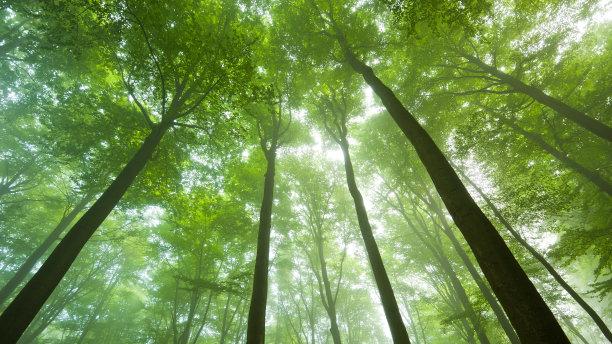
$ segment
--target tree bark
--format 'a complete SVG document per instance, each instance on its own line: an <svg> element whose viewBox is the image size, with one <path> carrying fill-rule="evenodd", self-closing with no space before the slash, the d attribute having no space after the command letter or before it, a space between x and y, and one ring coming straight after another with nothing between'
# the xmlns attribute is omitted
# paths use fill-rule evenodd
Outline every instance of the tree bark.
<svg viewBox="0 0 612 344"><path fill-rule="evenodd" d="M87 205L95 195L94 193L88 193L68 214L64 216L53 230L47 237L32 253L23 263L12 277L0 291L0 307L4 304L17 287L25 280L35 265L65 230L74 220Z"/></svg>
<svg viewBox="0 0 612 344"><path fill-rule="evenodd" d="M447 256L446 256L442 250L436 250L436 254L442 268L449 277L451 283L460 302L464 308L480 343L483 344L489 344L490 342L482 325L482 322L475 311L463 285L459 279Z"/></svg>
<svg viewBox="0 0 612 344"><path fill-rule="evenodd" d="M247 344L263 344L265 340L265 317L267 300L268 282L269 255L271 226L271 221L275 180L275 166L276 152L274 146L268 155L266 153L267 164L267 168L265 176L263 197L260 212L259 228L257 245L257 249L251 301L248 318L247 335Z"/></svg>
<svg viewBox="0 0 612 344"><path fill-rule="evenodd" d="M430 136L387 86L377 77L372 69L357 58L350 48L341 32L337 30L338 39L347 61L354 70L360 74L381 100L387 110L414 147L425 167L449 212L471 248L482 270L489 282L523 343L570 343L555 317L521 267L493 225L471 197L444 155Z"/></svg>
<svg viewBox="0 0 612 344"><path fill-rule="evenodd" d="M169 127L169 123L164 122L154 128L133 157L103 194L69 231L60 242L42 266L0 316L0 330L6 343L13 343L18 340L72 264L85 244L116 205L150 158Z"/></svg>
<svg viewBox="0 0 612 344"><path fill-rule="evenodd" d="M449 239L454 249L457 253L462 261L484 297L496 316L501 326L511 343L516 344L520 344L520 340L506 315L488 286L482 278L465 251L450 227L440 208L438 208L436 204L431 203L432 209L440 220L442 229L444 233ZM430 197L430 202L434 202L433 201Z"/></svg>
<svg viewBox="0 0 612 344"><path fill-rule="evenodd" d="M501 212L493 203L480 187L477 186L473 181L460 171L460 173L466 180L477 192L480 195L496 217L519 243L522 246L540 263L560 286L573 298L592 319L606 338L612 343L612 333L603 320L591 306L570 286L542 254L541 254L532 246L518 233Z"/></svg>
<svg viewBox="0 0 612 344"><path fill-rule="evenodd" d="M410 327L414 335L413 337L414 343L415 344L421 344L419 339L419 335L417 330L416 328L415 321L411 313L412 313L409 304L404 296L401 297L404 308L406 312L406 316L408 320L410 323Z"/></svg>
<svg viewBox="0 0 612 344"><path fill-rule="evenodd" d="M432 245L439 242L428 233L425 223L419 220L419 223L422 230L419 231L407 214L398 196L399 211L403 217L422 243L431 253L447 277L464 311L465 311L474 331L478 338L480 343L485 344L490 343L485 331L482 326L481 320L477 315L470 300L449 259L444 252L441 245L436 246Z"/></svg>
<svg viewBox="0 0 612 344"><path fill-rule="evenodd" d="M348 188L353 199L360 229L376 284L378 288L386 318L389 326L394 343L410 343L407 331L402 319L396 299L381 256L371 228L362 196L357 186L348 147L348 143L345 137L340 143L344 158L344 163Z"/></svg>
<svg viewBox="0 0 612 344"><path fill-rule="evenodd" d="M318 274L315 269L315 274L317 274L317 278L319 281L319 289L323 283L323 290L320 290L320 296L326 311L330 320L330 330L334 344L341 344L341 338L337 320L336 303L336 297L332 291L324 252L323 239L321 231L321 227L313 230L313 236L315 241L318 259L321 270L321 274L320 281ZM338 291L336 289L336 296Z"/></svg>
<svg viewBox="0 0 612 344"><path fill-rule="evenodd" d="M528 131L520 127L515 123L502 117L499 117L502 122L510 127L515 132L523 136L554 157L566 167L581 175L595 185L602 191L612 196L612 185L601 176L595 172L591 171L577 162L573 160L565 153L560 151L546 142L540 135Z"/></svg>
<svg viewBox="0 0 612 344"><path fill-rule="evenodd" d="M230 303L231 296L232 295L228 294L226 302L224 309L222 321L221 335L220 336L219 344L225 344L225 339L229 330L228 321L228 315Z"/></svg>
<svg viewBox="0 0 612 344"><path fill-rule="evenodd" d="M96 321L98 316L112 295L112 293L119 281L121 276L120 272L117 272L113 279L107 287L103 293L102 296L92 312L88 317L87 321L83 327L76 344L80 344L83 343L87 335Z"/></svg>
<svg viewBox="0 0 612 344"><path fill-rule="evenodd" d="M600 121L588 116L584 113L574 108L560 100L546 94L541 90L528 84L485 63L476 57L466 54L462 54L466 59L477 66L485 72L495 77L505 84L509 86L515 91L527 95L539 103L550 108L563 117L575 123L594 134L608 141L612 141L612 128Z"/></svg>

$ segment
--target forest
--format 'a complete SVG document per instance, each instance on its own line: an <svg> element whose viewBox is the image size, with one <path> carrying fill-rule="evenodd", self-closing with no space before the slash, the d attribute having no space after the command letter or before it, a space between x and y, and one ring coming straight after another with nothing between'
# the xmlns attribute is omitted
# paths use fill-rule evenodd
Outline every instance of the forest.
<svg viewBox="0 0 612 344"><path fill-rule="evenodd" d="M0 343L293 344L498 344L591 344L612 342L612 1L598 0L0 0Z"/></svg>

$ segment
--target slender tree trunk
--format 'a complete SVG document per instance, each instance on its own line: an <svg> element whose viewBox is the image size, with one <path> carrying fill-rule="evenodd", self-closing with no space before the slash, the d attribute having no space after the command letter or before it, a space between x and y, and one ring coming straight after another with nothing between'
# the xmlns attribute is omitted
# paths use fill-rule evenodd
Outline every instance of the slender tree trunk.
<svg viewBox="0 0 612 344"><path fill-rule="evenodd" d="M436 215L440 223L439 227L449 239L454 249L466 267L483 295L491 307L499 322L511 343L516 344L520 344L520 341L512 325L487 284L485 282L470 259L452 230L441 209L435 201L431 194L427 190L424 184L419 180L421 187L425 188L424 196L419 195L415 190L414 194L431 210L427 212L434 225L436 222L431 213ZM405 209L399 197L397 197L398 209L404 218L408 221L407 214Z"/></svg>
<svg viewBox="0 0 612 344"><path fill-rule="evenodd" d="M577 124L583 128L608 141L612 141L612 128L600 121L588 116L584 113L574 108L560 100L545 94L542 90L527 84L516 78L499 70L496 68L485 63L479 59L470 55L464 54L463 56L469 61L477 66L487 73L492 75L510 87L515 91L526 95L543 105L549 107L563 117Z"/></svg>
<svg viewBox="0 0 612 344"><path fill-rule="evenodd" d="M17 287L25 280L36 264L64 231L85 208L94 196L94 193L88 193L68 214L64 216L53 230L47 237L32 253L19 268L13 276L0 291L0 307L4 304Z"/></svg>
<svg viewBox="0 0 612 344"><path fill-rule="evenodd" d="M413 337L414 343L415 344L421 344L419 339L419 335L416 326L415 321L411 313L412 313L409 304L406 299L406 298L402 296L402 302L405 309L408 320L410 322L410 326L414 335Z"/></svg>
<svg viewBox="0 0 612 344"><path fill-rule="evenodd" d="M252 293L248 319L247 334L247 344L263 344L265 340L265 321L268 285L268 277L269 255L271 227L271 221L273 202L273 197L275 181L275 166L276 152L274 146L268 155L266 153L267 167L264 183L264 190L260 213L259 227L255 268Z"/></svg>
<svg viewBox="0 0 612 344"><path fill-rule="evenodd" d="M489 197L485 194L481 188L476 185L473 181L460 171L459 173L472 185L477 192L483 199L487 205L502 224L511 234L536 260L542 264L547 271L553 278L583 309L592 319L606 338L612 343L612 333L603 320L591 306L570 286L542 254L541 254L520 235L503 215L499 209L493 204Z"/></svg>
<svg viewBox="0 0 612 344"><path fill-rule="evenodd" d="M189 310L187 320L183 330L177 341L178 344L187 344L192 334L192 330L194 318L199 305L202 293L201 287L196 284L194 288L190 292ZM198 281L201 279L203 259L204 245L204 241L201 241L198 250L198 256L197 263L194 276L194 280ZM178 283L177 286L178 289Z"/></svg>
<svg viewBox="0 0 612 344"><path fill-rule="evenodd" d="M480 343L483 344L489 344L490 342L482 325L483 325L481 320L476 313L463 285L459 279L447 256L444 253L442 249L435 251L441 266L448 276L459 300L466 312Z"/></svg>
<svg viewBox="0 0 612 344"><path fill-rule="evenodd" d="M562 320L574 335L580 339L583 344L590 344L571 321L571 320L564 316L563 315Z"/></svg>
<svg viewBox="0 0 612 344"><path fill-rule="evenodd" d="M496 316L501 326L511 343L516 344L520 344L520 341L509 320L488 286L482 278L465 251L446 220L440 208L436 206L430 197L430 206L440 220L442 230L449 239L454 249L457 253L462 261L484 297Z"/></svg>
<svg viewBox="0 0 612 344"><path fill-rule="evenodd" d="M190 338L193 325L193 321L196 313L201 295L201 292L198 286L195 289L191 291L189 306L189 311L186 323L180 335L176 341L179 344L187 344Z"/></svg>
<svg viewBox="0 0 612 344"><path fill-rule="evenodd" d="M321 277L324 288L324 293L322 293L321 298L327 300L324 304L327 313L330 320L330 330L334 344L341 344L341 338L337 320L336 305L336 298L332 292L330 280L329 279L324 251L322 234L320 232L315 234L318 257L321 269Z"/></svg>
<svg viewBox="0 0 612 344"><path fill-rule="evenodd" d="M375 239L373 235L372 230L362 196L356 183L353 167L349 152L348 142L344 139L340 143L343 154L347 183L350 193L354 201L356 211L359 225L376 284L378 288L385 314L391 333L394 343L410 343L407 331L402 319L396 299Z"/></svg>
<svg viewBox="0 0 612 344"><path fill-rule="evenodd" d="M123 195L150 158L169 127L169 123L163 123L153 129L140 148L108 188L93 205L67 233L41 267L3 313L0 317L0 332L5 343L13 343L18 340L70 267L85 244L119 201Z"/></svg>
<svg viewBox="0 0 612 344"><path fill-rule="evenodd" d="M449 274L440 265L439 256L435 250L432 250L430 245L429 249L438 264L437 268L442 270L444 273L427 272L434 285L433 286L440 296L455 313L459 314L453 317L458 320L458 324L453 323L460 335L464 335L463 339L470 344L477 344L474 336L476 331L474 325L470 326L470 317L466 315L468 311L464 306L460 299L459 301L459 296Z"/></svg>
<svg viewBox="0 0 612 344"><path fill-rule="evenodd" d="M118 273L113 279L104 292L100 300L88 318L87 321L83 327L76 344L81 344L85 339L88 333L95 322L97 317L100 313L110 298L115 287L120 279L120 274Z"/></svg>
<svg viewBox="0 0 612 344"><path fill-rule="evenodd" d="M246 311L247 304L246 302L241 306L238 320L238 324L233 337L234 338L233 342L235 343L233 344L239 344L241 343L242 333L243 322Z"/></svg>
<svg viewBox="0 0 612 344"><path fill-rule="evenodd" d="M220 339L219 344L224 344L227 333L229 329L228 322L228 315L230 303L230 295L228 295L227 298L224 310L222 321L222 326Z"/></svg>
<svg viewBox="0 0 612 344"><path fill-rule="evenodd" d="M407 214L398 196L399 210L403 217L424 246L429 250L447 277L456 297L467 315L474 331L478 337L480 343L486 344L491 343L482 327L482 323L474 309L470 300L449 259L444 252L441 245L428 231L424 222L419 221L421 231L419 231ZM467 330L470 337L469 325ZM439 243L435 247L433 243Z"/></svg>
<svg viewBox="0 0 612 344"><path fill-rule="evenodd" d="M515 123L500 116L500 120L511 128L517 133L523 136L554 157L568 168L581 175L595 185L602 191L612 196L612 185L597 173L590 170L580 164L569 157L566 153L562 152L549 144L539 135L528 131L520 127Z"/></svg>
<svg viewBox="0 0 612 344"><path fill-rule="evenodd" d="M372 69L357 58L338 29L338 40L344 52L345 57L350 66L361 75L378 96L394 120L412 144L432 179L437 190L458 227L470 246L480 266L512 323L523 343L570 343L558 322L493 225L471 197L444 155L430 136L387 86L377 77Z"/></svg>
<svg viewBox="0 0 612 344"><path fill-rule="evenodd" d="M420 316L420 312L418 311L418 307L415 306L415 311L417 318L417 319L421 333L423 340L423 344L427 344L426 336L422 325L422 321Z"/></svg>
<svg viewBox="0 0 612 344"><path fill-rule="evenodd" d="M200 321L200 325L194 336L192 336L191 343L191 344L195 344L197 341L206 323L210 307L213 297L213 293L212 289L209 293L209 294L204 312Z"/></svg>

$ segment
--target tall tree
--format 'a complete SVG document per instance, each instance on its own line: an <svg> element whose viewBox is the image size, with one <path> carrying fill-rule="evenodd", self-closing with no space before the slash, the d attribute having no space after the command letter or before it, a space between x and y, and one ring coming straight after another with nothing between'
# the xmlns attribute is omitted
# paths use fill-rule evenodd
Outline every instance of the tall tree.
<svg viewBox="0 0 612 344"><path fill-rule="evenodd" d="M358 188L349 149L347 122L351 113L354 109L350 108L354 100L349 98L346 88L335 89L332 85L328 95L322 95L321 100L322 104L319 108L323 117L323 123L326 131L341 148L343 155L347 186L353 199L360 229L370 264L394 342L399 343L409 343L408 334L402 319L396 299L372 230L363 198Z"/></svg>
<svg viewBox="0 0 612 344"><path fill-rule="evenodd" d="M338 319L338 310L337 303L343 275L343 268L346 255L346 247L343 251L336 271L329 267L329 252L330 232L336 227L329 219L334 219L327 211L335 208L331 201L336 188L333 181L325 180L326 176L323 172L314 166L303 166L303 161L292 168L292 184L296 184L298 203L296 213L302 219L302 223L308 228L310 245L304 242L304 249L308 258L308 263L316 278L320 299L329 319L331 336L334 344L342 343ZM336 282L332 278L332 273L335 274ZM306 247L313 247L311 250Z"/></svg>
<svg viewBox="0 0 612 344"><path fill-rule="evenodd" d="M36 249L31 253L14 274L12 278L8 281L0 291L0 307L8 300L10 296L27 277L34 267L65 230L77 217L85 208L95 195L93 192L89 192L67 213L63 215L60 221L54 229Z"/></svg>
<svg viewBox="0 0 612 344"><path fill-rule="evenodd" d="M523 270L495 228L472 198L442 152L428 133L416 119L403 105L393 92L377 77L372 68L365 64L355 53L340 24L336 19L340 14L337 7L330 7L325 10L317 9L323 21L327 23L329 28L328 34L337 40L346 62L356 73L360 74L381 100L388 112L412 144L428 172L437 190L458 227L472 249L480 266L522 341L567 343L568 339L553 314Z"/></svg>
<svg viewBox="0 0 612 344"><path fill-rule="evenodd" d="M232 13L220 8L213 12L196 11L202 7L192 8L199 17L197 21L183 22L178 26L169 24L178 13L169 8L162 9L157 7L156 15L142 18L147 9L145 4L133 9L129 4L124 11L115 14L122 18L117 22L110 22L114 26L124 26L125 35L119 39L129 42L125 50L111 52L120 65L122 55L131 58L132 68L139 68L134 72L150 75L153 82L150 86L157 91L158 103L154 105L160 118L158 123L153 122L151 109L147 109L147 104L143 104L136 95L136 89L120 66L120 74L129 94L144 117L145 121L150 128L150 132L138 150L111 184L68 232L37 272L0 317L0 329L10 342L18 339L47 299L91 236L119 201L150 158L166 133L174 126L193 126L181 121L198 112L209 97L221 88L228 89L234 79L243 79L241 71L248 71L248 44L227 25L215 24L222 17L230 19ZM216 45L218 49L210 50L203 45L198 49L191 45L190 37L194 31L201 37L210 37L208 44ZM165 30L171 30L176 37L170 45L162 38ZM95 18L98 14L86 8L80 9L69 8L68 10L80 10ZM180 4L182 11L189 11L191 4L185 2ZM160 64L161 54L165 59L164 64ZM169 23L160 27L159 22ZM108 4L109 8L113 9L113 4ZM148 52L142 57L142 51Z"/></svg>
<svg viewBox="0 0 612 344"><path fill-rule="evenodd" d="M266 170L264 180L263 194L259 218L259 226L252 293L248 319L247 338L247 343L259 344L265 342L265 319L268 289L268 277L272 212L274 196L277 150L282 145L284 137L291 124L291 110L286 107L286 95L278 92L274 85L264 88L263 95L264 104L263 109L264 113L254 113L259 143L266 160Z"/></svg>
<svg viewBox="0 0 612 344"><path fill-rule="evenodd" d="M487 194L463 172L457 168L460 175L470 184L491 210L495 216L517 241L523 247L542 265L553 278L576 302L592 319L607 339L612 341L612 333L603 320L591 306L581 297L579 293L570 286L556 269L551 264L548 260L523 238L519 232L512 226L504 216L501 211L491 200Z"/></svg>

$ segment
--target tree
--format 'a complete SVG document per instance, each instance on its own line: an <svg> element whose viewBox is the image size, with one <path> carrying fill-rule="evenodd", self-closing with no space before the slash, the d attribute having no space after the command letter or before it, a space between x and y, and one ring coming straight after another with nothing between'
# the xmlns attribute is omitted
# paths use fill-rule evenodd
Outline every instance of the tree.
<svg viewBox="0 0 612 344"><path fill-rule="evenodd" d="M385 313L394 341L398 343L409 343L408 333L403 322L393 290L385 269L379 249L372 232L372 228L369 221L363 198L358 188L350 155L349 148L347 122L350 115L353 110L350 106L355 102L347 94L347 90L341 88L337 89L332 86L328 95L323 95L321 101L324 105L318 108L323 118L323 123L327 133L340 147L343 154L347 185L354 202L360 229L374 277L379 291Z"/></svg>
<svg viewBox="0 0 612 344"><path fill-rule="evenodd" d="M567 338L550 310L514 257L492 224L473 200L441 151L431 137L386 85L375 75L374 71L356 56L341 28L335 18L334 8L330 8L326 13L320 14L333 30L330 34L336 38L346 61L368 84L380 98L392 117L413 145L455 222L470 245L484 273L522 340L539 340L555 342L567 342ZM512 284L516 287L511 289L504 287ZM532 315L533 319L527 320Z"/></svg>
<svg viewBox="0 0 612 344"><path fill-rule="evenodd" d="M126 21L115 24L124 24L132 20L129 34L122 38L133 44L128 46L127 51L119 51L112 54L125 54L135 60L130 61L141 68L134 73L147 73L154 76L155 83L151 85L159 92L159 101L157 110L160 115L160 121L155 124L151 118L151 113L140 101L135 92L135 88L121 68L120 73L128 92L138 107L151 131L135 154L101 196L70 230L38 271L0 317L0 327L9 340L16 340L21 335L68 269L82 248L96 229L101 224L121 198L150 158L163 137L174 125L193 125L178 121L198 111L208 97L222 87L232 84L233 79L243 79L242 72L248 70L248 60L243 55L248 47L248 43L233 35L236 39L229 41L230 29L225 26L210 42L218 44L219 49L214 51L206 49L194 50L187 38L195 31L204 37L206 32L215 32L215 28L207 27L205 23L213 23L217 16L228 16L220 8L213 15L200 13L201 18L191 23L185 23L180 27L146 25L138 15L144 8L134 9L128 5L123 15ZM183 40L173 40L173 45L154 45L163 42L162 36L165 28L183 34ZM154 21L168 22L173 20L170 12L166 9L147 19ZM148 52L143 61L149 60L153 68L136 64L142 61L135 52L142 52L144 48ZM154 35L158 42L151 41L148 31L154 28L163 30ZM161 68L158 55L163 54L168 63L164 64L165 70ZM185 55L189 58L178 59L178 55ZM189 4L183 3L183 9L187 10ZM168 93L172 96L168 104ZM212 52L212 56L203 56ZM119 64L121 59L117 57Z"/></svg>
<svg viewBox="0 0 612 344"><path fill-rule="evenodd" d="M259 227L251 303L248 319L247 338L247 343L264 343L265 337L265 318L267 299L270 240L273 200L274 200L275 174L277 151L283 142L283 138L290 127L291 121L291 111L285 107L286 103L283 94L275 90L274 85L265 89L264 100L264 113L254 114L259 142L267 163L264 181L263 196L260 210Z"/></svg>

